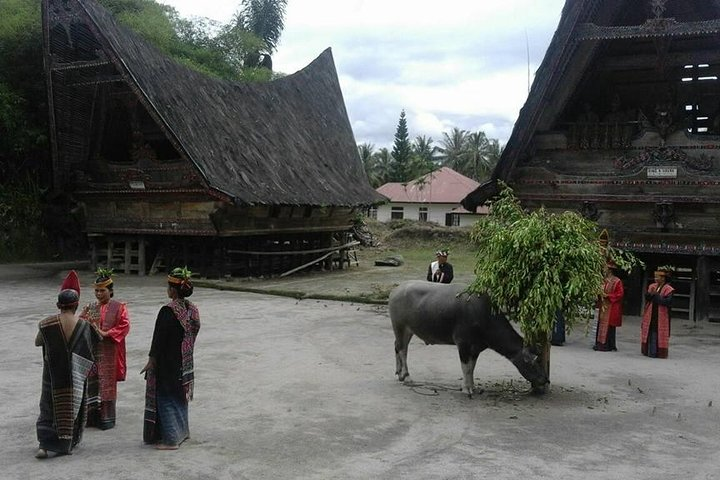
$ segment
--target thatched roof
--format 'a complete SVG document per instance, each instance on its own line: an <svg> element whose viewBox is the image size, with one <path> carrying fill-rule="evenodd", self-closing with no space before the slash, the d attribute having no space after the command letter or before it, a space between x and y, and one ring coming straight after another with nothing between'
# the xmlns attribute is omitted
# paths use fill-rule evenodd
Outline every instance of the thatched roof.
<svg viewBox="0 0 720 480"><path fill-rule="evenodd" d="M527 100L520 112L509 140L490 179L465 198L462 203L466 209L472 210L496 194L499 180L508 181L518 161L532 154L532 141L536 132L548 130L554 125L584 75L614 40L636 39L645 41L660 38L718 37L720 30L720 0L693 0L671 1L655 7L664 8L659 19L653 19L654 12L651 0L566 0L558 27L549 46L543 61L537 71ZM692 57L682 57L682 51L677 57L687 59Z"/></svg>
<svg viewBox="0 0 720 480"><path fill-rule="evenodd" d="M237 83L216 79L189 69L168 58L133 32L117 23L110 13L93 0L75 0L95 26L102 44L110 46L109 56L125 73L180 147L183 153L197 168L209 187L227 195L239 204L325 205L366 205L381 199L369 184L358 154L330 49L326 50L306 68L284 78L264 84Z"/></svg>

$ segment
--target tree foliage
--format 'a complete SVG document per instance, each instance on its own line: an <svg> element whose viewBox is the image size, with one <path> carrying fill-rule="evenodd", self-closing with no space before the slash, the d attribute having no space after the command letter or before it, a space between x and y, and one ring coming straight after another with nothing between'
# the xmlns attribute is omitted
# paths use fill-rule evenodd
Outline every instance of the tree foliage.
<svg viewBox="0 0 720 480"><path fill-rule="evenodd" d="M467 141L468 131L454 127L450 132L443 132L443 136L440 149L442 164L449 167L458 172L462 173Z"/></svg>
<svg viewBox="0 0 720 480"><path fill-rule="evenodd" d="M0 183L6 184L22 181L28 172L37 173L48 158L46 126L47 108L43 71L40 2L24 0L0 0L0 83Z"/></svg>
<svg viewBox="0 0 720 480"><path fill-rule="evenodd" d="M412 146L412 152L413 154L411 167L412 173L412 177L415 178L431 172L438 168L435 157L437 152L437 147L434 146L432 137L428 137L423 135L419 135L414 139Z"/></svg>
<svg viewBox="0 0 720 480"><path fill-rule="evenodd" d="M428 174L444 165L468 177L480 182L488 178L502 155L502 147L497 139L488 138L483 131L471 132L454 127L450 132L444 132L439 146L434 145L434 139L420 134L410 143L406 115L403 109L396 130L392 153L381 157L383 150L373 151L370 155L366 155L367 151L362 148L368 144L358 144L358 149L372 186L376 188L386 182L408 182Z"/></svg>
<svg viewBox="0 0 720 480"><path fill-rule="evenodd" d="M481 182L488 177L499 160L502 152L498 139L489 139L483 131L471 132L454 127L450 132L444 132L439 150L442 164L468 177Z"/></svg>
<svg viewBox="0 0 720 480"><path fill-rule="evenodd" d="M272 79L272 74L267 68L261 69L256 65L248 65L245 58L253 52L264 51L266 42L252 31L250 26L238 19L247 8L238 13L233 21L227 24L221 24L206 18L198 18L188 19L181 17L173 7L161 4L154 0L99 0L119 21L139 34L163 52L185 66L209 75L230 80L255 81L266 81ZM283 25L273 32L279 38ZM244 0L244 4L257 2Z"/></svg>
<svg viewBox="0 0 720 480"><path fill-rule="evenodd" d="M277 48L280 37L284 27L284 18L287 0L242 0L242 8L236 15L232 27L233 31L251 35L259 41L253 42L248 42L246 51L244 55L244 68L262 68L272 71L272 61L271 56ZM245 40L249 39L245 35Z"/></svg>
<svg viewBox="0 0 720 480"><path fill-rule="evenodd" d="M407 182L413 179L411 170L412 156L412 150L408 131L406 115L402 109L396 130L394 143L392 152L392 156L394 160L392 175L392 181L399 182Z"/></svg>
<svg viewBox="0 0 720 480"><path fill-rule="evenodd" d="M14 179L12 183L0 182L0 262L31 260L41 258L47 258L47 254L50 250L47 240L42 230L42 216L41 193L39 186L32 178L27 177L23 179Z"/></svg>
<svg viewBox="0 0 720 480"><path fill-rule="evenodd" d="M511 189L504 185L498 199L492 203L490 214L475 225L471 236L477 247L476 279L470 287L473 292L489 294L493 303L518 323L527 342L537 345L545 345L554 325L557 311L562 313L569 328L587 318L586 312L593 307L602 290L603 273L606 252L600 243L596 224L574 212L552 213L542 208L531 212L524 211Z"/></svg>

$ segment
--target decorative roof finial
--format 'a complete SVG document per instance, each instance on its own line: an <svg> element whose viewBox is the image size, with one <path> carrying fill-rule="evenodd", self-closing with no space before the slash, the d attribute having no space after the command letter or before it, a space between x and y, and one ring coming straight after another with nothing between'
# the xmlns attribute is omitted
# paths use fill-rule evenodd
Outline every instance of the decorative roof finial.
<svg viewBox="0 0 720 480"><path fill-rule="evenodd" d="M663 18L663 15L666 9L667 0L650 0L652 10L657 20L658 19Z"/></svg>

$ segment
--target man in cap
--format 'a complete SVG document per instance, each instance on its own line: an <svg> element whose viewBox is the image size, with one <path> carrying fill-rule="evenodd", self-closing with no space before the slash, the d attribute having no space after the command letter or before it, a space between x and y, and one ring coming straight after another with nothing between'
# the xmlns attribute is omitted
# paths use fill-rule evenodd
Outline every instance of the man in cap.
<svg viewBox="0 0 720 480"><path fill-rule="evenodd" d="M48 450L59 455L70 454L73 448L80 442L85 424L87 376L94 362L93 352L94 346L100 339L96 331L86 322L75 315L79 304L79 295L80 289L77 274L72 270L63 283L56 304L61 313L47 317L39 323L39 331L35 341L35 346L41 346L43 350L43 365L42 388L40 402L40 413L36 425L39 448L35 456L40 459L48 457Z"/></svg>
<svg viewBox="0 0 720 480"><path fill-rule="evenodd" d="M427 275L427 281L438 283L444 283L449 284L453 280L454 274L452 265L447 262L448 254L448 250L438 250L436 253L436 260L429 265Z"/></svg>

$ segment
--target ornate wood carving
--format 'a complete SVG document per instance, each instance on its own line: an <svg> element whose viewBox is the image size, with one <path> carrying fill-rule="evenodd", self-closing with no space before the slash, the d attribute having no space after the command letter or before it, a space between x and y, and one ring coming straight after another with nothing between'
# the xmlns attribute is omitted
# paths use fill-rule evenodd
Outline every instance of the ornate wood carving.
<svg viewBox="0 0 720 480"><path fill-rule="evenodd" d="M615 247L636 252L666 253L673 254L700 255L705 255L716 256L720 255L720 247L712 245L707 245L703 243L698 244L658 242L621 241L612 242Z"/></svg>
<svg viewBox="0 0 720 480"><path fill-rule="evenodd" d="M143 134L139 130L135 130L132 135L132 144L130 150L130 157L134 163L139 163L151 161L153 162L157 161L157 154L153 148L147 143L144 140Z"/></svg>
<svg viewBox="0 0 720 480"><path fill-rule="evenodd" d="M650 0L651 8L654 14L657 19L662 18L665 11L666 7L667 0Z"/></svg>
<svg viewBox="0 0 720 480"><path fill-rule="evenodd" d="M609 149L626 148L630 146L633 139L639 134L640 130L638 121L615 121L601 122L576 122L568 124L568 147L584 150L589 149Z"/></svg>
<svg viewBox="0 0 720 480"><path fill-rule="evenodd" d="M116 173L120 181L126 182L133 181L147 181L151 179L151 176L141 169L132 168L128 168Z"/></svg>
<svg viewBox="0 0 720 480"><path fill-rule="evenodd" d="M667 231L670 224L675 221L675 212L673 204L669 202L662 202L660 203L656 203L654 208L653 215L657 227L661 228L662 231Z"/></svg>
<svg viewBox="0 0 720 480"><path fill-rule="evenodd" d="M650 165L657 165L678 164L683 166L692 171L701 172L710 172L713 168L714 158L703 153L698 157L693 157L677 147L666 147L647 148L638 154L631 156L624 155L616 158L613 164L615 169L622 170L638 171L643 167Z"/></svg>
<svg viewBox="0 0 720 480"><path fill-rule="evenodd" d="M591 23L580 25L575 36L576 41L629 39L671 37L700 35L705 36L720 33L720 19L681 23L672 18L657 18L647 20L643 25L635 26L601 26Z"/></svg>
<svg viewBox="0 0 720 480"><path fill-rule="evenodd" d="M667 0L650 0L650 8L655 18L649 18L643 25L629 26L600 26L593 23L587 23L579 26L575 37L577 41L594 40L609 40L643 38L651 38L660 39L678 36L703 35L720 33L720 19L694 22L679 22L674 18L664 18ZM667 45L658 45L659 57L666 49Z"/></svg>

